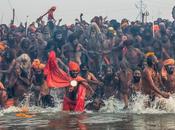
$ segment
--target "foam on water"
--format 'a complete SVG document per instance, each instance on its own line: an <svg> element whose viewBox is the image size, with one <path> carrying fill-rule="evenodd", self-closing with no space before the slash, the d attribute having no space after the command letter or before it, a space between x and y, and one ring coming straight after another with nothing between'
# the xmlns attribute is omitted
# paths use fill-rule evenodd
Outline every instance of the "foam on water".
<svg viewBox="0 0 175 130"><path fill-rule="evenodd" d="M129 103L129 109L124 111L122 109L124 105L124 103L120 101L113 97L112 97L107 100L103 102L105 102L105 106L99 110L101 111L99 112L110 113L121 113L125 112L141 114L144 113L150 114L159 113L175 113L175 94L170 97L169 99L161 98L156 98L154 102L151 103L151 107L145 107L145 102L148 101L148 96L142 95L143 94L138 94L138 96L134 98L132 102Z"/></svg>

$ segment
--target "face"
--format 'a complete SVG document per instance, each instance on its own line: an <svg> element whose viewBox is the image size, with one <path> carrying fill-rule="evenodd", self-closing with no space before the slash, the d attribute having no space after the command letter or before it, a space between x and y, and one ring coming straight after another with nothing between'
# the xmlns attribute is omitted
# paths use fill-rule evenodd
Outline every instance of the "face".
<svg viewBox="0 0 175 130"><path fill-rule="evenodd" d="M133 75L133 79L135 83L138 83L140 81L141 77L141 72L138 70L136 70Z"/></svg>
<svg viewBox="0 0 175 130"><path fill-rule="evenodd" d="M81 69L81 73L83 74L86 74L88 70L87 66L83 66Z"/></svg>
<svg viewBox="0 0 175 130"><path fill-rule="evenodd" d="M21 61L24 66L27 62L27 60L26 59L22 59Z"/></svg>
<svg viewBox="0 0 175 130"><path fill-rule="evenodd" d="M59 40L61 40L63 36L62 35L61 33L57 33L56 35L56 39Z"/></svg>
<svg viewBox="0 0 175 130"><path fill-rule="evenodd" d="M10 41L14 40L14 36L11 34L10 33L8 37L9 41Z"/></svg>
<svg viewBox="0 0 175 130"><path fill-rule="evenodd" d="M95 99L93 103L93 105L95 109L95 110L99 110L100 108L100 101L97 99Z"/></svg>
<svg viewBox="0 0 175 130"><path fill-rule="evenodd" d="M175 66L173 65L169 65L165 67L168 74L172 75L174 72Z"/></svg>
<svg viewBox="0 0 175 130"><path fill-rule="evenodd" d="M70 75L72 78L76 78L78 76L79 72L75 71L70 71Z"/></svg>
<svg viewBox="0 0 175 130"><path fill-rule="evenodd" d="M78 43L78 39L75 39L73 42L74 45L77 45Z"/></svg>

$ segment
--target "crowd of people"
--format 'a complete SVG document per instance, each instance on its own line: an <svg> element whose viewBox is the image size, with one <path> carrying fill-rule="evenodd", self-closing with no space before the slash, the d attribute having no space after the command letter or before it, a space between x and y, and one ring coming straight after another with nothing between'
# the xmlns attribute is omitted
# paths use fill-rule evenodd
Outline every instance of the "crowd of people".
<svg viewBox="0 0 175 130"><path fill-rule="evenodd" d="M54 100L49 91L54 88L60 89L60 95L64 95L64 101L63 105L66 110L76 110L77 98L81 98L78 91L82 92L85 90L75 87L65 87L70 85L66 83L62 83L63 78L68 77L82 81L79 86L84 86L86 89L83 100L93 99L93 102L87 105L86 108L98 111L104 104L102 100L107 99L112 96L124 102L124 109L127 109L130 101L132 101L133 96L137 96L137 93L141 93L149 96L147 107L149 107L149 102L154 101L156 97L170 98L168 97L175 92L175 72L174 68L175 62L175 22L159 18L153 22L149 22L143 23L139 21L131 21L124 19L120 22L114 19L110 20L101 16L95 16L89 23L83 19L83 14L80 15L80 18L76 19L74 24L68 25L62 25L60 20L54 20L53 13L56 8L54 7L49 10L46 14L40 17L34 22L28 26L21 24L17 26L12 23L10 25L2 24L0 26L0 85L0 104L2 108L6 108L12 105L19 105L22 100L30 93L34 93L33 101L34 105L38 105L54 107ZM41 19L48 13L48 21L46 23Z"/></svg>

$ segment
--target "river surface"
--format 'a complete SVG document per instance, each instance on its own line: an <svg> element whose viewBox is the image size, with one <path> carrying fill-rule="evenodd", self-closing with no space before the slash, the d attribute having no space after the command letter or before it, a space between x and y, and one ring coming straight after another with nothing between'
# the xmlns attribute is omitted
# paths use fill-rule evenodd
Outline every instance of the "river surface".
<svg viewBox="0 0 175 130"><path fill-rule="evenodd" d="M29 108L29 113L35 116L26 118L22 117L15 116L19 112L19 108L13 107L0 111L0 130L175 130L175 96L173 96L168 99L159 99L152 103L150 108L144 108L144 103L147 97L140 95L135 101L130 104L130 108L127 110L122 110L123 106L123 102L117 100L113 97L105 101L105 107L101 108L100 112L96 112L87 111L83 113L75 113L61 112L62 108L62 101L57 100L57 106L54 108L48 108L46 109L38 107L33 106Z"/></svg>
<svg viewBox="0 0 175 130"><path fill-rule="evenodd" d="M61 112L53 113L50 112L46 113L36 114L36 116L32 118L27 118L17 117L16 118L15 113L6 114L0 118L0 130L174 130L175 128L175 114L139 114L119 113L111 114L113 113L103 114L98 113L88 114L87 113L81 114L65 113Z"/></svg>

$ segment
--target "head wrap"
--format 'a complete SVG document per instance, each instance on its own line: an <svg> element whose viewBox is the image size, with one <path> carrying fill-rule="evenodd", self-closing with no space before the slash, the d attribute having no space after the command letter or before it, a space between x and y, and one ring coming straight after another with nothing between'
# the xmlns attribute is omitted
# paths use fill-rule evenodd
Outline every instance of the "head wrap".
<svg viewBox="0 0 175 130"><path fill-rule="evenodd" d="M32 67L35 69L44 69L45 65L46 64L42 64L39 59L34 59L33 64L32 62Z"/></svg>
<svg viewBox="0 0 175 130"><path fill-rule="evenodd" d="M168 59L163 62L163 66L161 72L162 77L167 80L167 72L165 66L170 65L174 65L175 63L174 59Z"/></svg>
<svg viewBox="0 0 175 130"><path fill-rule="evenodd" d="M150 57L155 56L155 53L153 52L148 52L144 55L147 57Z"/></svg>
<svg viewBox="0 0 175 130"><path fill-rule="evenodd" d="M165 66L170 65L174 65L175 63L174 59L168 59L164 61L163 64Z"/></svg>
<svg viewBox="0 0 175 130"><path fill-rule="evenodd" d="M75 71L80 72L80 68L78 64L78 63L71 61L70 61L68 65L69 67L70 72L71 71Z"/></svg>

